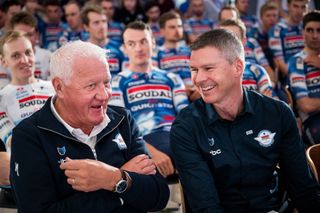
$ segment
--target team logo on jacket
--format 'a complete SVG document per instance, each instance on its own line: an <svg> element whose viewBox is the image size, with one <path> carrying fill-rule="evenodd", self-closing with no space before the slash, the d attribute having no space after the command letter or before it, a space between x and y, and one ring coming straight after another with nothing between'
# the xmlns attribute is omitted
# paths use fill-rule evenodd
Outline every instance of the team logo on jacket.
<svg viewBox="0 0 320 213"><path fill-rule="evenodd" d="M60 153L58 154L62 156L66 154L66 150L65 146L61 147L57 147L57 152Z"/></svg>
<svg viewBox="0 0 320 213"><path fill-rule="evenodd" d="M268 147L272 145L274 142L274 138L276 134L277 133L272 133L271 131L267 130L263 130L259 132L257 137L255 138L254 139L259 142L260 145L264 147Z"/></svg>
<svg viewBox="0 0 320 213"><path fill-rule="evenodd" d="M214 138L208 138L208 140L209 146L213 146L214 144Z"/></svg>
<svg viewBox="0 0 320 213"><path fill-rule="evenodd" d="M120 133L118 133L114 139L112 141L116 143L117 144L119 149L122 150L127 149L126 143L124 141Z"/></svg>

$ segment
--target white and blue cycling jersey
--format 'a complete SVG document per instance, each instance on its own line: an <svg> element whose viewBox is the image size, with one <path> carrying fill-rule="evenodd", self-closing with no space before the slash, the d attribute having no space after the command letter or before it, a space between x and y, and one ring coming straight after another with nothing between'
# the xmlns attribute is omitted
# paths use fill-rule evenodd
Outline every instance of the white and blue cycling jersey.
<svg viewBox="0 0 320 213"><path fill-rule="evenodd" d="M300 51L304 48L304 42L302 34L302 23L298 25L294 26L289 25L284 19L281 19L274 27L270 29L269 34L269 46L272 52L275 59L283 59L285 63L287 63L290 57L291 57Z"/></svg>
<svg viewBox="0 0 320 213"><path fill-rule="evenodd" d="M150 72L145 73L141 72L134 72L128 69L115 76L112 80L112 97L109 104L125 107L131 111L143 136L158 131L170 131L171 125L179 111L189 104L188 100L183 82L179 76L154 67Z"/></svg>
<svg viewBox="0 0 320 213"><path fill-rule="evenodd" d="M50 81L37 80L37 82L25 85L15 85L9 84L0 91L0 138L5 144L10 141L12 130L20 121L28 117L41 108L50 96L54 95L54 89Z"/></svg>
<svg viewBox="0 0 320 213"><path fill-rule="evenodd" d="M267 32L263 32L261 25L260 24L258 28L254 28L248 32L247 33L247 37L250 38L255 38L258 42L263 51L265 56L268 61L269 65L274 68L273 55L271 50L269 46L269 36Z"/></svg>
<svg viewBox="0 0 320 213"><path fill-rule="evenodd" d="M87 41L89 37L89 33L87 31L83 30L79 32L72 31L69 27L68 29L64 30L59 37L58 43L59 47L63 46L65 44L70 41L80 40L85 41Z"/></svg>
<svg viewBox="0 0 320 213"><path fill-rule="evenodd" d="M296 100L306 97L315 98L320 98L320 68L315 67L311 65L306 64L303 60L307 57L307 53L305 51L301 51L295 55L289 60L288 65L289 77L290 83L290 87L293 94L293 98ZM308 114L298 111L301 118L304 122L309 116L320 112L320 110L313 112Z"/></svg>
<svg viewBox="0 0 320 213"><path fill-rule="evenodd" d="M109 69L112 76L112 77L121 72L122 68L122 64L124 60L125 56L123 54L119 49L118 43L112 40L109 40L109 42L103 46L101 47L107 50L106 57L107 55L107 60L109 65Z"/></svg>
<svg viewBox="0 0 320 213"><path fill-rule="evenodd" d="M244 14L240 16L241 21L245 24L247 35L248 37L248 32L249 32L253 29L258 27L259 23L259 21L257 17L253 15L248 14Z"/></svg>
<svg viewBox="0 0 320 213"><path fill-rule="evenodd" d="M192 18L186 19L184 23L184 31L187 36L190 35L194 35L199 36L208 31L212 30L214 26L214 24L213 20L209 19L202 19L198 20L193 17Z"/></svg>
<svg viewBox="0 0 320 213"><path fill-rule="evenodd" d="M277 97L277 96L272 87L271 81L269 76L266 71L263 67L257 64L246 62L245 67L243 74L242 85L244 89L249 90L253 90L262 94L267 91L267 90L272 91L272 97Z"/></svg>
<svg viewBox="0 0 320 213"><path fill-rule="evenodd" d="M39 29L41 41L40 43L41 47L42 47L52 52L59 48L59 38L61 35L63 31L67 29L67 24L61 22L58 24L50 24L44 23L40 25L39 24Z"/></svg>
<svg viewBox="0 0 320 213"><path fill-rule="evenodd" d="M150 27L152 31L152 35L155 40L157 46L159 46L163 45L164 41L164 37L162 35L160 30L160 26L158 22L156 23L149 23Z"/></svg>
<svg viewBox="0 0 320 213"><path fill-rule="evenodd" d="M191 78L191 74L189 66L190 57L191 51L189 47L184 44L178 44L180 45L176 48L172 48L168 49L163 46L162 46L158 48L158 52L159 68L168 71L166 72L174 73L178 74L184 82L186 86L188 85L192 85Z"/></svg>
<svg viewBox="0 0 320 213"><path fill-rule="evenodd" d="M116 42L120 45L122 44L122 33L124 29L124 24L119 22L113 21L109 21L107 24L107 28L108 32L107 34L108 38Z"/></svg>
<svg viewBox="0 0 320 213"><path fill-rule="evenodd" d="M246 61L258 64L264 67L269 66L270 66L266 57L261 47L257 41L256 39L248 37L245 46L245 59Z"/></svg>

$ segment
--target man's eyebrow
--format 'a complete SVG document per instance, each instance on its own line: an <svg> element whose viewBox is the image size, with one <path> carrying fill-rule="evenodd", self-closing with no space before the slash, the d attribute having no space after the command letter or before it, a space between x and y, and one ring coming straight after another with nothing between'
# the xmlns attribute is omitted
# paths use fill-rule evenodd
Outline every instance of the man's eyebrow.
<svg viewBox="0 0 320 213"><path fill-rule="evenodd" d="M139 40L129 40L126 42L138 42L144 40L148 39L147 38L143 38Z"/></svg>

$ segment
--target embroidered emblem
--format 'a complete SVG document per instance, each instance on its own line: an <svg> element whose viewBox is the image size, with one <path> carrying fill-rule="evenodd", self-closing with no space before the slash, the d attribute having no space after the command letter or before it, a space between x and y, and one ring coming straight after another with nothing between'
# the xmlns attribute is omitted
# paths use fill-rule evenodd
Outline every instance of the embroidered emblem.
<svg viewBox="0 0 320 213"><path fill-rule="evenodd" d="M214 138L208 138L209 147L210 146L214 146Z"/></svg>
<svg viewBox="0 0 320 213"><path fill-rule="evenodd" d="M253 134L253 130L248 130L247 132L246 130L246 135L250 135Z"/></svg>
<svg viewBox="0 0 320 213"><path fill-rule="evenodd" d="M16 161L15 163L15 171L18 177L19 175L20 177L19 172L19 165Z"/></svg>
<svg viewBox="0 0 320 213"><path fill-rule="evenodd" d="M66 150L65 146L61 147L57 147L57 152L60 153L58 154L62 156L66 154Z"/></svg>
<svg viewBox="0 0 320 213"><path fill-rule="evenodd" d="M122 150L127 149L126 143L124 141L120 133L118 133L114 139L112 141L116 143L117 144L119 149Z"/></svg>
<svg viewBox="0 0 320 213"><path fill-rule="evenodd" d="M273 133L268 130L263 130L259 132L257 137L255 138L254 139L259 142L260 145L264 147L268 147L272 145L274 141L274 136L275 138L276 133Z"/></svg>

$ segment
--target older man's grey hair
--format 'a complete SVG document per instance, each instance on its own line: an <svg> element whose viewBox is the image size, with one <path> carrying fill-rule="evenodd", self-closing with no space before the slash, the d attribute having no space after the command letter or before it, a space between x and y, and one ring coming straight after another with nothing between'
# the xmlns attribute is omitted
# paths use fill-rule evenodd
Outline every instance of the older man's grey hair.
<svg viewBox="0 0 320 213"><path fill-rule="evenodd" d="M51 57L50 62L50 68L51 80L57 77L63 80L65 84L70 84L70 79L72 76L73 70L73 66L77 58L81 60L85 60L87 58L95 58L103 63L107 63L106 56L106 50L105 50L94 44L77 40L78 41L73 41L66 44L61 47L54 52Z"/></svg>
<svg viewBox="0 0 320 213"><path fill-rule="evenodd" d="M197 38L191 46L191 50L196 50L201 49L207 47L213 47L218 49L229 62L230 64L234 62L237 58L240 58L243 62L244 60L244 49L242 44L238 37L233 33L224 29L214 29L216 30L209 31L203 34Z"/></svg>

